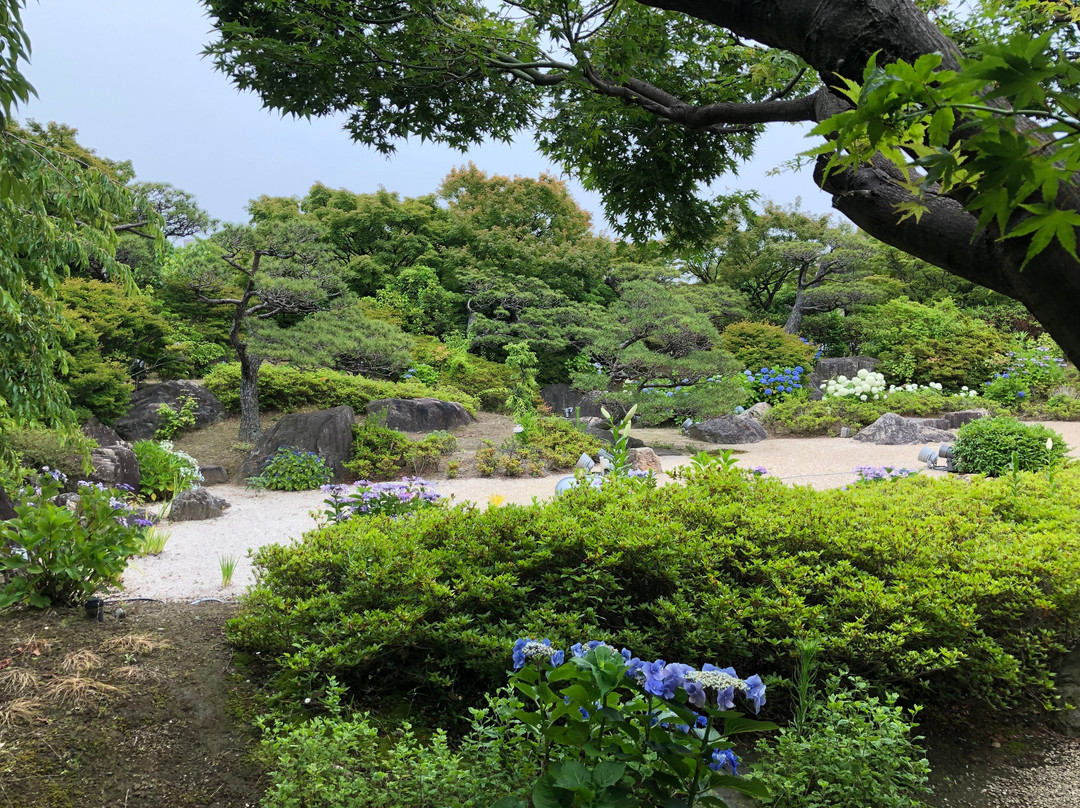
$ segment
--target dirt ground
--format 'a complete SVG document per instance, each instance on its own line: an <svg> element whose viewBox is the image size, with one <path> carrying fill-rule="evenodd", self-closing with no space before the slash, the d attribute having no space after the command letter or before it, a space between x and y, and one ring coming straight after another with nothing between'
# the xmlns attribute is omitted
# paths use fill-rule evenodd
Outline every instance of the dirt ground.
<svg viewBox="0 0 1080 808"><path fill-rule="evenodd" d="M113 603L103 610L103 622L88 617L83 610L9 611L0 614L0 805L15 808L139 808L235 808L258 805L262 792L261 769L248 759L254 738L249 712L252 688L232 666L231 651L224 639L224 624L237 607L209 602L196 605L127 602L119 619Z"/></svg>

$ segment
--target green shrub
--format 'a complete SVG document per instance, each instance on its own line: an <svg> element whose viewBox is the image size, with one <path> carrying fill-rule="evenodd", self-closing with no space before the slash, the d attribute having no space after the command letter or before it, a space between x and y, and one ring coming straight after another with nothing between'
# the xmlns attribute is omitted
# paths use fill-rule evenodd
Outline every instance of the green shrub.
<svg viewBox="0 0 1080 808"><path fill-rule="evenodd" d="M62 473L54 471L40 475L14 495L16 517L0 524L0 571L3 575L3 585L0 589L0 609L20 603L38 608L78 605L99 590L109 586L118 586L128 560L140 547L139 527L134 524L132 512L121 501L125 493L94 484L80 483L78 487L79 499L72 509L52 502L65 479Z"/></svg>
<svg viewBox="0 0 1080 808"><path fill-rule="evenodd" d="M440 375L441 381L476 397L481 397L484 391L494 388L510 388L514 381L512 371L503 364L494 362L479 356L469 355L466 361L448 363L449 365Z"/></svg>
<svg viewBox="0 0 1080 808"><path fill-rule="evenodd" d="M825 694L810 704L801 733L796 727L786 727L773 739L759 743L757 749L761 757L753 772L766 784L772 797L764 803L772 808L920 808L928 789L930 767L913 734L913 714L896 704L898 697L893 693L881 698L874 696L868 683L856 677L845 682L833 676L825 683Z"/></svg>
<svg viewBox="0 0 1080 808"><path fill-rule="evenodd" d="M1014 452L1019 471L1036 471L1058 462L1064 457L1067 447L1060 434L1041 424L1027 425L1009 416L974 420L959 429L954 447L957 470L963 473L977 473L998 476L1012 472ZM1047 448L1047 440L1053 441L1051 448Z"/></svg>
<svg viewBox="0 0 1080 808"><path fill-rule="evenodd" d="M408 470L417 475L437 471L442 456L453 453L457 447L457 439L451 434L441 430L432 433L417 441L412 441L403 433L384 426L379 417L368 417L364 422L353 426L353 445L349 461L344 464L347 470L364 480L383 480L399 477Z"/></svg>
<svg viewBox="0 0 1080 808"><path fill-rule="evenodd" d="M978 389L993 373L1006 349L1006 338L985 323L966 315L949 299L927 306L901 297L871 308L858 316L863 338L861 351L882 360L878 368L891 382L927 384L936 381L952 391L964 386Z"/></svg>
<svg viewBox="0 0 1080 808"><path fill-rule="evenodd" d="M985 384L984 396L1007 406L1015 406L1031 400L1048 398L1052 391L1064 382L1067 364L1058 350L1047 345L1032 346L1018 343L1006 356L1008 361L1004 368Z"/></svg>
<svg viewBox="0 0 1080 808"><path fill-rule="evenodd" d="M264 732L260 751L270 780L262 804L266 808L410 808L487 808L497 799L507 795L524 795L537 773L535 765L524 755L519 743L524 732L504 720L518 702L504 698L490 700L488 708L473 711L471 731L452 745L445 731L439 729L426 741L421 741L408 723L401 724L390 737L380 735L367 714L345 715L338 705L339 693L331 687L327 714L291 726L266 716L258 722Z"/></svg>
<svg viewBox="0 0 1080 808"><path fill-rule="evenodd" d="M586 453L595 459L600 450L606 446L605 442L580 430L567 420L555 417L540 419L537 423L537 429L529 446L537 451L550 470L560 470L574 467L581 455Z"/></svg>
<svg viewBox="0 0 1080 808"><path fill-rule="evenodd" d="M1080 474L1069 468L1058 473L1054 495L1041 475L1027 479L1019 505L1003 480L915 477L884 485L823 492L723 470L691 474L685 486L645 487L611 480L598 490L584 485L531 507L421 511L404 523L374 517L312 531L293 544L264 546L254 556L258 579L228 630L230 640L273 664L278 688L299 694L332 675L374 697L405 693L433 706L476 697L502 683L511 645L519 636L548 637L561 648L591 637L632 649L642 658L707 659L719 649L734 668L790 676L795 638L806 635L819 640L827 666L886 682L908 700L941 705L972 700L1000 706L1029 695L1040 699L1052 685L1049 660L1075 642L1080 601Z"/></svg>
<svg viewBox="0 0 1080 808"><path fill-rule="evenodd" d="M202 479L197 462L182 451L174 450L171 441L161 441L143 440L135 443L132 448L139 462L140 476L140 493L151 500L168 499L182 491L195 486Z"/></svg>
<svg viewBox="0 0 1080 808"><path fill-rule="evenodd" d="M1069 421L1075 421L1080 420L1080 398L1073 396L1058 395L1050 397L1047 401L1038 403L1033 402L1022 405L1021 412L1025 418L1038 418L1050 420Z"/></svg>
<svg viewBox="0 0 1080 808"><path fill-rule="evenodd" d="M478 394L481 409L488 412L493 412L502 413L507 411L506 403L510 393L510 387L496 387L483 389Z"/></svg>
<svg viewBox="0 0 1080 808"><path fill-rule="evenodd" d="M193 427L196 422L198 403L194 397L185 395L179 398L180 410L178 411L168 404L163 402L158 407L156 411L159 420L155 438L159 440L172 440L178 432Z"/></svg>
<svg viewBox="0 0 1080 808"><path fill-rule="evenodd" d="M6 431L5 438L13 450L18 453L21 463L24 467L36 469L46 467L62 472L65 476L76 477L88 470L83 468L81 456L96 444L78 432L69 438L57 430L31 426L23 427L16 426Z"/></svg>
<svg viewBox="0 0 1080 808"><path fill-rule="evenodd" d="M764 323L741 322L728 325L722 333L720 347L737 358L746 369L756 372L763 368L787 368L802 367L808 370L814 365L815 349L794 335L787 334L781 327Z"/></svg>
<svg viewBox="0 0 1080 808"><path fill-rule="evenodd" d="M259 475L253 481L255 486L261 489L289 491L314 490L330 482L334 475L323 458L316 453L303 451L295 447L281 446L267 461Z"/></svg>
<svg viewBox="0 0 1080 808"><path fill-rule="evenodd" d="M72 408L77 419L81 421L93 416L108 424L128 411L133 387L126 365L117 360L102 356L97 337L89 324L79 320L72 320L72 331L60 340L67 356L67 371L61 378L62 384L70 399Z"/></svg>
<svg viewBox="0 0 1080 808"><path fill-rule="evenodd" d="M449 386L438 385L433 388L414 382L399 383L373 380L332 370L302 371L289 366L263 364L259 374L259 389L260 409L267 410L292 411L307 408L325 409L346 404L361 413L371 401L387 398L400 398L409 399L429 397L462 404L474 416L479 406L477 399ZM216 365L204 379L205 386L218 397L230 412L239 412L240 369L238 363Z"/></svg>
<svg viewBox="0 0 1080 808"><path fill-rule="evenodd" d="M935 392L921 391L917 392L895 392L877 400L871 398L864 402L854 396L834 397L813 401L782 401L762 415L761 422L773 435L809 437L814 436L839 435L841 427L845 426L856 429L869 425L888 412L915 417L931 417L945 412L966 410L978 406L998 413L1002 408L992 401L974 400L961 396L946 396Z"/></svg>

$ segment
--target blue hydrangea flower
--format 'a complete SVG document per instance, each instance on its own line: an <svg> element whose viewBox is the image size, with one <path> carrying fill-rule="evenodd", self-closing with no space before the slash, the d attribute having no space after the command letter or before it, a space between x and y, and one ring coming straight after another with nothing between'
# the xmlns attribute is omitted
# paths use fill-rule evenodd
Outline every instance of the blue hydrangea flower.
<svg viewBox="0 0 1080 808"><path fill-rule="evenodd" d="M551 641L545 638L539 641L528 638L520 638L515 643L513 651L514 670L518 670L524 666L526 662L534 660L549 661L553 667L557 667L564 663L565 653L561 650L557 650L551 647Z"/></svg>
<svg viewBox="0 0 1080 808"><path fill-rule="evenodd" d="M765 693L766 687L759 675L755 674L746 679L745 682L747 689L746 698L753 704L755 713L759 712L760 708L766 703Z"/></svg>
<svg viewBox="0 0 1080 808"><path fill-rule="evenodd" d="M725 767L729 768L733 775L738 775L737 769L739 761L738 757L734 754L732 749L728 748L723 750L718 749L713 751L709 767L715 771L719 771Z"/></svg>

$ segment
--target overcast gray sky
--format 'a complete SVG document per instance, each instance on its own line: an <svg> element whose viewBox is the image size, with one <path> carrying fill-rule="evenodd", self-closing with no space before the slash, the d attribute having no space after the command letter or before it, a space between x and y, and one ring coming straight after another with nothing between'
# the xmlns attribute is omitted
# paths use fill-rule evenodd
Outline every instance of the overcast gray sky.
<svg viewBox="0 0 1080 808"><path fill-rule="evenodd" d="M491 174L536 176L545 171L561 176L561 171L536 153L527 132L513 145L493 143L474 148L467 155L432 144L407 143L390 160L351 142L336 119L305 121L283 118L262 108L257 95L239 92L198 53L210 38L210 25L198 0L43 0L29 3L23 18L34 49L27 73L39 96L17 112L19 118L61 122L79 129L79 141L107 158L132 161L139 180L168 182L195 195L199 204L223 221L246 222L246 201L259 195L302 196L315 181L365 194L382 187L408 197L432 193L451 169L470 161ZM809 144L794 127L786 126L768 133L754 163L717 184L717 189L757 189L764 197L786 204L801 196L804 210L829 212L828 197L815 188L808 171L769 178L765 173ZM599 198L584 191L574 179L565 177L578 204L593 212L596 228L605 229Z"/></svg>

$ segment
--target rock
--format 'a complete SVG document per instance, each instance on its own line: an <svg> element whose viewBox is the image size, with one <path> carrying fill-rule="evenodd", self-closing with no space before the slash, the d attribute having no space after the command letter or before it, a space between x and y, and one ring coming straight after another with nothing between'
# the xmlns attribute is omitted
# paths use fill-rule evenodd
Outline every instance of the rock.
<svg viewBox="0 0 1080 808"><path fill-rule="evenodd" d="M370 402L366 408L367 415L375 415L386 409L386 416L383 422L389 428L406 432L430 432L438 430L448 430L469 425L475 420L461 404L454 402L447 402L431 398L417 399L383 399Z"/></svg>
<svg viewBox="0 0 1080 808"><path fill-rule="evenodd" d="M199 487L181 492L173 499L169 507L167 518L173 522L202 520L217 518L223 515L224 510L230 506L225 500L217 497L204 488Z"/></svg>
<svg viewBox="0 0 1080 808"><path fill-rule="evenodd" d="M855 436L853 440L881 445L893 445L950 442L955 441L955 434L940 428L937 424L944 423L939 419L928 419L906 418L894 413L885 413L877 421L861 430Z"/></svg>
<svg viewBox="0 0 1080 808"><path fill-rule="evenodd" d="M131 398L131 406L127 414L115 422L115 429L126 440L134 441L154 438L160 421L157 411L161 404L167 404L179 413L182 406L180 399L188 395L197 401L194 429L199 429L221 421L225 416L225 408L221 401L202 386L188 380L176 380L148 386L134 392Z"/></svg>
<svg viewBox="0 0 1080 808"><path fill-rule="evenodd" d="M632 470L643 471L650 471L657 475L664 472L662 464L655 451L651 448L645 447L630 449L629 454L630 465Z"/></svg>
<svg viewBox="0 0 1080 808"><path fill-rule="evenodd" d="M103 448L125 443L120 435L114 430L98 421L96 417L91 417L82 425L82 431L85 436L95 441L99 447Z"/></svg>
<svg viewBox="0 0 1080 808"><path fill-rule="evenodd" d="M140 483L140 469L138 460L133 450L121 444L116 444L102 448L90 449L90 458L93 470L86 480L93 482L98 482L108 487L128 487L133 492L138 490Z"/></svg>
<svg viewBox="0 0 1080 808"><path fill-rule="evenodd" d="M819 359L806 383L809 387L810 396L811 400L819 400L824 397L819 386L829 379L841 375L845 376L850 379L856 376L859 370L873 371L879 362L876 358L859 356L857 357L832 357Z"/></svg>
<svg viewBox="0 0 1080 808"><path fill-rule="evenodd" d="M209 465L207 466L201 466L199 470L202 476L204 485L227 484L229 480L227 471L221 465Z"/></svg>
<svg viewBox="0 0 1080 808"><path fill-rule="evenodd" d="M14 504L4 488L0 485L0 521L5 521L16 517L17 515L14 509Z"/></svg>
<svg viewBox="0 0 1080 808"><path fill-rule="evenodd" d="M546 404L550 406L555 415L562 416L567 408L576 409L580 418L601 416L600 407L585 394L575 390L567 384L561 383L544 386L539 392Z"/></svg>
<svg viewBox="0 0 1080 808"><path fill-rule="evenodd" d="M742 412L737 417L750 418L760 422L762 414L763 415L772 409L772 405L767 402L758 402Z"/></svg>
<svg viewBox="0 0 1080 808"><path fill-rule="evenodd" d="M989 416L989 411L985 409L973 409L947 413L942 416L947 425L945 428L952 430L957 430L962 426L972 421Z"/></svg>
<svg viewBox="0 0 1080 808"><path fill-rule="evenodd" d="M65 492L54 497L52 501L56 506L66 508L72 511L76 511L81 500L80 494L70 492Z"/></svg>
<svg viewBox="0 0 1080 808"><path fill-rule="evenodd" d="M696 423L687 430L687 434L690 438L718 444L742 444L759 442L767 438L767 434L762 426L752 417L730 416L721 416Z"/></svg>
<svg viewBox="0 0 1080 808"><path fill-rule="evenodd" d="M258 476L269 458L281 447L287 446L319 454L332 470L334 482L342 482L346 474L343 463L349 458L352 445L352 428L355 418L354 410L346 405L330 409L307 413L296 413L285 415L272 427L260 436L251 452L242 464L240 472L241 479Z"/></svg>
<svg viewBox="0 0 1080 808"><path fill-rule="evenodd" d="M1056 689L1055 700L1059 710L1052 715L1052 722L1057 730L1072 737L1080 738L1080 645L1065 656L1056 671ZM1072 705L1075 709L1069 709L1067 705Z"/></svg>
<svg viewBox="0 0 1080 808"><path fill-rule="evenodd" d="M606 420L595 416L591 416L586 418L582 418L580 423L586 433L598 438L608 443L614 443L613 435L610 429L606 428ZM637 438L630 436L627 442L628 448L633 449L644 447L644 442Z"/></svg>

